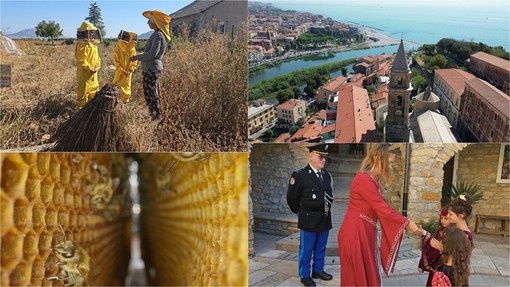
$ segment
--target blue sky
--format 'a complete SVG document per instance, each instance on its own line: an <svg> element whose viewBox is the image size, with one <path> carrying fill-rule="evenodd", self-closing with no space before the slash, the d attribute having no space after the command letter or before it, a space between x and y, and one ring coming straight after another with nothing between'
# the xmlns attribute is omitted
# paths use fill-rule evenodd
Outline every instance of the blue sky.
<svg viewBox="0 0 510 287"><path fill-rule="evenodd" d="M49 21L56 21L63 30L64 37L75 37L77 29L88 15L90 4L96 2L101 10L101 14L105 25L106 37L116 37L121 29L131 31L140 34L151 31L147 24L147 19L141 15L143 11L150 10L160 10L168 14L170 14L193 2L193 0L161 1L132 1L128 0L122 1L118 0L112 1L83 1L79 0L73 1L12 1L0 0L0 21L1 31L6 34L16 33L24 29L34 28L40 22L44 20Z"/></svg>

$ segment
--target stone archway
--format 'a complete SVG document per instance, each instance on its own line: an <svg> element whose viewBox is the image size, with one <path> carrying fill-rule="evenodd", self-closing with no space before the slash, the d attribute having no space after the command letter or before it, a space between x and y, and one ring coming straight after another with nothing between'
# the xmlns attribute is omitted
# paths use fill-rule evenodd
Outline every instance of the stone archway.
<svg viewBox="0 0 510 287"><path fill-rule="evenodd" d="M450 159L469 145L465 143L435 144L420 143L411 145L411 158L409 171L408 216L414 220L428 219L437 217L437 212L441 207L441 194L444 174L443 167Z"/></svg>

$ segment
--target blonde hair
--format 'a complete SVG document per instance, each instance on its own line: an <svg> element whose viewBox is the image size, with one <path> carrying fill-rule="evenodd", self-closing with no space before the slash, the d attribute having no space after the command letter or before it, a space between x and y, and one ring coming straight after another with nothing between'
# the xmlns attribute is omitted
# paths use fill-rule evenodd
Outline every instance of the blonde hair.
<svg viewBox="0 0 510 287"><path fill-rule="evenodd" d="M382 186L391 184L392 180L392 175L390 167L389 158L390 154L395 154L394 148L387 144L374 144L368 152L365 158L361 164L359 171L362 172L369 172L377 180L379 184L384 185Z"/></svg>

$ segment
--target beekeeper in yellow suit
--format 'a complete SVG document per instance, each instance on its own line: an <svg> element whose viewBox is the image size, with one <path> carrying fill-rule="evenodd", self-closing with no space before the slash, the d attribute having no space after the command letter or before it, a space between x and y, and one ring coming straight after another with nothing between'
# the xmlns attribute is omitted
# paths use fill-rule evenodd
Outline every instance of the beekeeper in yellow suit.
<svg viewBox="0 0 510 287"><path fill-rule="evenodd" d="M92 24L90 22L84 21L77 31L77 41L75 49L75 57L77 68L77 102L76 107L80 109L89 101L94 97L99 88L97 73L101 66L101 59L98 53L98 49L96 44L101 42L101 36L99 30Z"/></svg>
<svg viewBox="0 0 510 287"><path fill-rule="evenodd" d="M118 39L117 45L114 51L114 65L116 69L114 77L113 82L117 84L119 88L120 92L120 96L121 100L125 103L129 102L131 95L131 82L132 72L136 69L138 61L130 61L130 57L136 55L136 51L135 47L137 39L137 34L132 32L121 30L119 34Z"/></svg>

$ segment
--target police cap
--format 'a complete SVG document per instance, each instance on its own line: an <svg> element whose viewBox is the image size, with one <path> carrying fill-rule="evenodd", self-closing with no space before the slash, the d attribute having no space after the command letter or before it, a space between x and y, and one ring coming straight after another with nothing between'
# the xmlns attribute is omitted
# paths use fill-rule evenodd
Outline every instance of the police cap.
<svg viewBox="0 0 510 287"><path fill-rule="evenodd" d="M309 152L318 153L316 154L323 155L327 155L328 153L328 144L316 144L318 145L308 146Z"/></svg>

